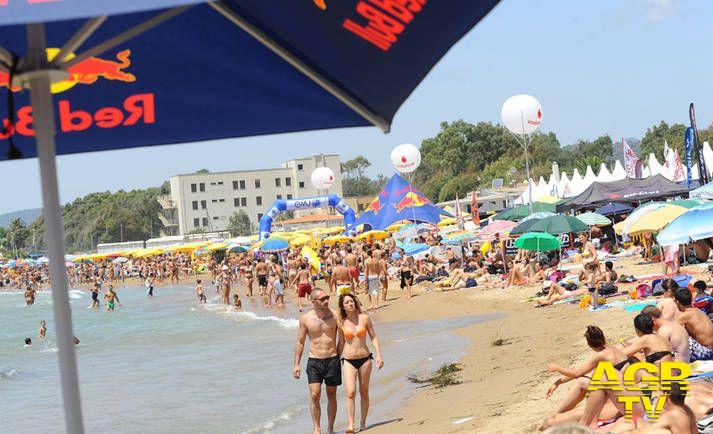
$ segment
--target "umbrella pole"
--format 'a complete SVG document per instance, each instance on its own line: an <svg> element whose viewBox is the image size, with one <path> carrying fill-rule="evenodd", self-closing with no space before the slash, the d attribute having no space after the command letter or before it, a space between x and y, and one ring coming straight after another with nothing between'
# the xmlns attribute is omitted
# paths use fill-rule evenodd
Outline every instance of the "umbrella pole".
<svg viewBox="0 0 713 434"><path fill-rule="evenodd" d="M57 182L54 115L53 100L50 90L50 80L48 75L38 71L29 81L34 126L42 189L45 238L48 249L50 276L57 341L61 387L64 405L66 432L73 434L80 434L84 432L73 334L65 262L64 235L61 217ZM27 25L28 49L28 58L39 70L46 59L44 25L39 23Z"/></svg>

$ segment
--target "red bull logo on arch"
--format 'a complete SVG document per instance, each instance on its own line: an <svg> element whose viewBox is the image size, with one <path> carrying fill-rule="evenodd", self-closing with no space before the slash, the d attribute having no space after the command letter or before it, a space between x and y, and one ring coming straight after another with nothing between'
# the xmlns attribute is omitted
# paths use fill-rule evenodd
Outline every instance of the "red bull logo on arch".
<svg viewBox="0 0 713 434"><path fill-rule="evenodd" d="M431 202L424 196L416 192L412 191L405 194L394 206L398 213L407 208L412 207L418 207L426 205Z"/></svg>

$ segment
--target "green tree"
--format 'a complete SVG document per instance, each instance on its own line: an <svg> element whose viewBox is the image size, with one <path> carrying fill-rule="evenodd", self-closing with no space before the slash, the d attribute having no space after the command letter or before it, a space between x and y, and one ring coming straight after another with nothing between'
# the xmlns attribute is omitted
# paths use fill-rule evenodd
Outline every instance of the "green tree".
<svg viewBox="0 0 713 434"><path fill-rule="evenodd" d="M30 236L30 232L27 227L23 220L19 218L14 218L10 223L7 229L7 237L10 243L10 247L19 250L23 249L26 245L27 240Z"/></svg>
<svg viewBox="0 0 713 434"><path fill-rule="evenodd" d="M245 211L241 210L240 211L233 213L230 218L228 223L227 228L230 232L232 236L246 236L251 234L252 230L252 226L249 217Z"/></svg>
<svg viewBox="0 0 713 434"><path fill-rule="evenodd" d="M641 142L641 156L642 160L647 161L649 153L653 153L660 162L663 158L664 141L666 141L671 149L678 150L679 155L683 156L685 149L685 136L686 126L682 124L674 124L670 126L662 120L658 125L654 125L647 130Z"/></svg>
<svg viewBox="0 0 713 434"><path fill-rule="evenodd" d="M596 173L602 162L604 162L600 156L596 155L587 155L581 157L576 160L574 165L579 171L582 176L585 174L588 166L592 168Z"/></svg>
<svg viewBox="0 0 713 434"><path fill-rule="evenodd" d="M565 148L565 154L563 160L567 162L566 166L572 166L577 167L580 171L584 169L579 168L579 163L589 158L591 162L597 162L597 164L591 166L593 170L597 171L602 162L608 165L612 164L614 160L614 147L613 142L610 136L604 135L592 141L586 140L580 140L575 144ZM585 164L584 170L587 169Z"/></svg>
<svg viewBox="0 0 713 434"><path fill-rule="evenodd" d="M367 176L366 171L372 164L362 155L341 164L342 180L342 189L344 197L373 195L377 193L382 183L380 178L373 180Z"/></svg>

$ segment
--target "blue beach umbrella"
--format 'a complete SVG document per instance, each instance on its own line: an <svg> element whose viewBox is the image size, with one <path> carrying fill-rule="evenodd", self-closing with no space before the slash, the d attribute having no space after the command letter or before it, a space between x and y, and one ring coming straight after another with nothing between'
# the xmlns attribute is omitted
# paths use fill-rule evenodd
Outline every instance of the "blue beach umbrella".
<svg viewBox="0 0 713 434"><path fill-rule="evenodd" d="M320 129L376 125L387 133L397 110L437 61L496 5L499 0L452 0L448 2L381 2L321 0L266 1L262 0L230 0L205 3L198 0L145 0L105 1L87 0L31 1L0 1L0 89L9 93L3 114L10 126L0 129L0 160L38 156L42 183L45 230L53 289L53 302L66 427L69 433L83 433L83 426L64 260L63 234L57 184L55 155Z"/></svg>
<svg viewBox="0 0 713 434"><path fill-rule="evenodd" d="M710 224L713 220L713 204L706 204L692 208L675 219L666 227L662 230L656 238L659 244L664 245L671 245L684 244L693 241L713 237L713 225Z"/></svg>
<svg viewBox="0 0 713 434"><path fill-rule="evenodd" d="M289 242L281 238L269 238L264 242L260 248L260 250L264 252L271 253L281 251L288 249L290 245Z"/></svg>

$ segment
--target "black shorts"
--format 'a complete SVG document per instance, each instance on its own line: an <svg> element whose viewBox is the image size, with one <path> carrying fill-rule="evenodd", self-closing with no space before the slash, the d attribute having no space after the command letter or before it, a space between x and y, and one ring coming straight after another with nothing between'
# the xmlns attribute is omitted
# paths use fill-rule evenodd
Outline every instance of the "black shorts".
<svg viewBox="0 0 713 434"><path fill-rule="evenodd" d="M310 358L309 357L306 369L309 384L317 383L321 384L323 382L328 386L336 387L342 384L341 375L341 368L339 359L339 355L324 359Z"/></svg>
<svg viewBox="0 0 713 434"><path fill-rule="evenodd" d="M258 279L259 286L264 287L268 286L268 279L266 275L260 275L259 274Z"/></svg>

